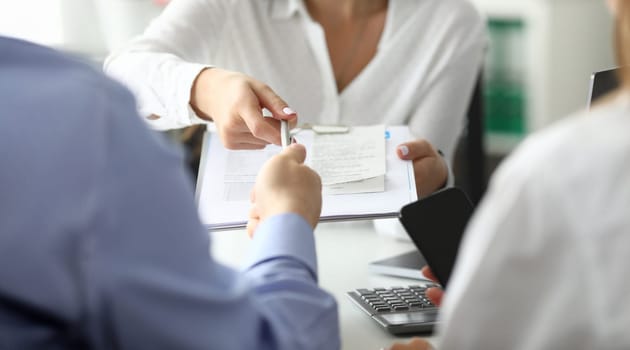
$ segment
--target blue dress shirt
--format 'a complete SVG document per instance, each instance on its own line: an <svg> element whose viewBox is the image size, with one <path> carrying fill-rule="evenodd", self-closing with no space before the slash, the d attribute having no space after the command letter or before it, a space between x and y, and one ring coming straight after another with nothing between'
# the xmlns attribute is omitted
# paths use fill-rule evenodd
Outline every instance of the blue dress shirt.
<svg viewBox="0 0 630 350"><path fill-rule="evenodd" d="M289 214L272 217L261 224L254 238L254 249L246 270L238 272L214 261L209 253L209 236L198 220L191 184L185 173L182 159L158 134L148 130L136 114L134 100L128 91L84 65L49 49L0 36L0 349L336 349L340 343L335 299L317 287L316 261L312 229L300 216Z"/></svg>

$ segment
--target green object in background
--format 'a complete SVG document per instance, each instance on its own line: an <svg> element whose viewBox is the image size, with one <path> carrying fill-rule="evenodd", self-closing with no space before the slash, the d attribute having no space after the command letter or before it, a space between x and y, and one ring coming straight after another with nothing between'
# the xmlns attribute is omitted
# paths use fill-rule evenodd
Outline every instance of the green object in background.
<svg viewBox="0 0 630 350"><path fill-rule="evenodd" d="M520 135L524 135L525 131L526 101L526 93L524 83L524 25L521 20L507 19L490 19L488 25L490 36L490 48L485 67L484 86L485 128L487 132L496 133L506 133Z"/></svg>

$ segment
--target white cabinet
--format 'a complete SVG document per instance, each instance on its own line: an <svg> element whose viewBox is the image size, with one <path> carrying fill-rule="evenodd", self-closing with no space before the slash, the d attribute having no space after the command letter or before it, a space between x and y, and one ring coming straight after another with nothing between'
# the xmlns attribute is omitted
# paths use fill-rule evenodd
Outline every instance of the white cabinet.
<svg viewBox="0 0 630 350"><path fill-rule="evenodd" d="M524 132L499 132L487 130L486 147L489 153L507 154L522 138L524 134L541 128L560 118L585 107L590 74L594 71L610 68L614 65L612 42L613 22L603 0L471 0L487 18L489 22L520 23L521 35L510 35L520 43L502 44L491 40L488 55L491 61L493 56L493 50L517 50L518 54L508 55L510 62L518 73L523 93L523 112ZM492 107L492 101L486 98L486 108ZM486 66L486 72L492 71L493 67Z"/></svg>
<svg viewBox="0 0 630 350"><path fill-rule="evenodd" d="M99 59L105 56L107 52L99 17L93 0L58 0L61 16L62 40L57 45L60 49L92 58Z"/></svg>
<svg viewBox="0 0 630 350"><path fill-rule="evenodd" d="M126 43L132 38L142 33L151 21L161 13L163 7L154 0L94 0L100 20L102 31L108 51L113 51Z"/></svg>
<svg viewBox="0 0 630 350"><path fill-rule="evenodd" d="M60 45L62 49L74 52L101 60L106 54L121 46L133 37L140 34L154 17L158 16L164 5L164 1L150 0L55 0L60 3L63 34L63 39Z"/></svg>
<svg viewBox="0 0 630 350"><path fill-rule="evenodd" d="M62 42L61 17L58 0L0 0L0 35L5 36L18 38L34 42L43 45L58 45Z"/></svg>

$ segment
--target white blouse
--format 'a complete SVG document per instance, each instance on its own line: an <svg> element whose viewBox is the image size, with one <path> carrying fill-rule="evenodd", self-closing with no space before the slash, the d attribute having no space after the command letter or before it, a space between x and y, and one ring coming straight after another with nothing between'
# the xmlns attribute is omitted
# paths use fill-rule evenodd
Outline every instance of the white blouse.
<svg viewBox="0 0 630 350"><path fill-rule="evenodd" d="M163 129L182 127L202 122L189 107L191 85L202 67L214 66L245 73L269 85L298 113L300 122L331 124L362 125L383 123L391 125L409 124L415 136L427 139L450 159L458 137L464 125L464 115L473 86L481 66L486 39L484 22L474 7L465 0L390 0L384 30L375 56L359 75L339 94L336 85L323 30L309 15L302 0L181 0L172 2L141 36L110 56L105 63L106 72L120 80L133 90L138 100L140 113L145 116L156 114L163 118L148 121L154 128Z"/></svg>
<svg viewBox="0 0 630 350"><path fill-rule="evenodd" d="M487 193L467 230L443 305L443 324L440 330L442 341L439 350L492 349L630 349L630 150L630 104L623 99L585 114L568 119L528 139L498 170Z"/></svg>

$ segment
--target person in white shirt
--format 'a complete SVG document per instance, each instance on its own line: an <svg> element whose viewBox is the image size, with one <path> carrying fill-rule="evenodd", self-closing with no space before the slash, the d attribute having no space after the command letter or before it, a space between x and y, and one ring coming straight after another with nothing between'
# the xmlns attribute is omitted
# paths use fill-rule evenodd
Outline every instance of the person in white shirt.
<svg viewBox="0 0 630 350"><path fill-rule="evenodd" d="M160 16L150 24L145 33L106 59L104 71L125 83L137 96L141 113L153 127L160 129L179 128L195 124L212 122L226 147L233 149L261 148L270 143L280 144L278 119L295 120L298 111L300 123L357 125L380 124L399 125L408 124L417 140L400 146L397 151L400 157L414 160L418 193L424 195L444 186L449 179L446 160L452 157L457 140L464 126L464 114L481 66L486 37L484 23L475 8L465 0L190 0L171 2ZM262 118L261 107L267 108L275 118Z"/></svg>
<svg viewBox="0 0 630 350"><path fill-rule="evenodd" d="M579 349L630 349L630 280L627 275L630 264L630 113L630 73L624 69L620 73L621 86L618 90L587 113L581 113L531 137L503 164L494 176L487 194L467 229L442 305L442 314L438 334L439 350L494 349ZM619 66L630 66L630 1L607 0L616 15L616 47ZM429 344L416 338L413 344L395 344L392 349L429 349Z"/></svg>

